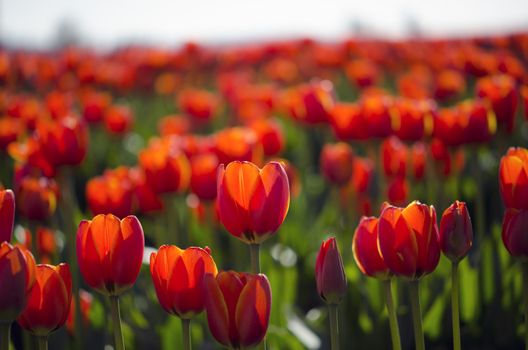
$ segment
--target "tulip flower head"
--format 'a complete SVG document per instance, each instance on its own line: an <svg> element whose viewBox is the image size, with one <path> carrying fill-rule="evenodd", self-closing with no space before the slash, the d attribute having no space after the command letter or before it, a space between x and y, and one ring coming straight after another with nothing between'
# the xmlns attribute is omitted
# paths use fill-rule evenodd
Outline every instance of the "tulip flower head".
<svg viewBox="0 0 528 350"><path fill-rule="evenodd" d="M10 243L13 232L14 221L15 207L15 198L14 194L12 190L0 190L0 243L5 241Z"/></svg>
<svg viewBox="0 0 528 350"><path fill-rule="evenodd" d="M324 175L330 182L339 186L343 186L348 182L352 175L353 169L354 154L350 146L344 142L340 142L335 144L325 144L321 152L320 161L321 169Z"/></svg>
<svg viewBox="0 0 528 350"><path fill-rule="evenodd" d="M0 287L0 317L0 323L12 323L20 314L26 306L29 294L35 282L35 262L31 253L23 248L13 246L7 242L0 242Z"/></svg>
<svg viewBox="0 0 528 350"><path fill-rule="evenodd" d="M316 260L315 273L317 289L319 295L327 304L339 304L346 293L347 283L341 256L337 247L336 239L333 236L322 243Z"/></svg>
<svg viewBox="0 0 528 350"><path fill-rule="evenodd" d="M251 162L230 162L227 166L221 165L218 170L217 192L218 217L230 234L248 244L257 244L264 241L276 232L285 219L289 207L290 195L288 177L282 165L278 162L271 161L261 169Z"/></svg>
<svg viewBox="0 0 528 350"><path fill-rule="evenodd" d="M520 210L511 208L506 210L504 217L502 228L502 239L504 244L510 255L524 260L528 260L528 235L526 234L528 231L528 210L522 209Z"/></svg>
<svg viewBox="0 0 528 350"><path fill-rule="evenodd" d="M134 216L128 216L121 220L112 214L105 215L101 214L94 217L92 221L84 220L80 222L77 234L77 257L81 274L88 285L103 294L113 296L119 295L131 287L135 282L139 273L143 257L144 243L144 235L142 227L138 219Z"/></svg>
<svg viewBox="0 0 528 350"><path fill-rule="evenodd" d="M375 217L362 217L354 234L352 245L352 249L356 263L363 274L383 280L390 278L391 274L378 249L378 219Z"/></svg>
<svg viewBox="0 0 528 350"><path fill-rule="evenodd" d="M28 303L24 311L18 319L19 324L25 329L37 336L47 336L54 331L61 327L66 322L69 312L72 296L72 283L70 270L67 264L63 263L56 266L40 264L36 266L36 282L28 297Z"/></svg>
<svg viewBox="0 0 528 350"><path fill-rule="evenodd" d="M204 279L205 287L205 304L209 328L214 338L221 344L227 347L238 349L255 346L262 341L267 331L270 316L271 302L271 288L267 277L263 274L249 274L230 271L222 271L215 277L211 274L207 274Z"/></svg>
<svg viewBox="0 0 528 350"><path fill-rule="evenodd" d="M436 221L436 213L433 206L428 206L417 201L413 201L405 208L396 207L391 205L385 205L379 218L378 229L378 246L383 259L391 272L395 275L404 277L414 280L432 272L438 264L440 255L440 247L438 241L438 229Z"/></svg>
<svg viewBox="0 0 528 350"><path fill-rule="evenodd" d="M524 148L510 148L505 156L501 158L499 169L499 187L502 198L506 208L528 209L528 180L528 150Z"/></svg>
<svg viewBox="0 0 528 350"><path fill-rule="evenodd" d="M196 247L191 247L183 250L175 246L164 245L159 248L158 252L151 254L150 261L150 269L152 278L160 304L168 313L176 315L181 318L191 318L203 311L205 306L204 299L205 287L203 283L205 275L212 275L214 278L218 272L215 263L208 250Z"/></svg>
<svg viewBox="0 0 528 350"><path fill-rule="evenodd" d="M465 203L463 202L455 201L450 207L445 210L441 218L439 234L439 243L442 251L452 262L457 262L466 256L472 245L473 235L471 220Z"/></svg>

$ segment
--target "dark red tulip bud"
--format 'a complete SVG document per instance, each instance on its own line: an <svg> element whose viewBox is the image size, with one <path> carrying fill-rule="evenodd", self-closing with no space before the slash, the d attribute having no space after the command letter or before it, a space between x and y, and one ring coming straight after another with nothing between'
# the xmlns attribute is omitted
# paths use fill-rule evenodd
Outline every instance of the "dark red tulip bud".
<svg viewBox="0 0 528 350"><path fill-rule="evenodd" d="M9 190L0 190L0 243L5 241L10 243L13 232L14 221L15 207L15 197L13 191Z"/></svg>
<svg viewBox="0 0 528 350"><path fill-rule="evenodd" d="M471 220L465 203L463 202L456 201L451 206L444 211L440 222L439 239L440 247L443 253L453 262L457 262L466 256L472 245L473 235Z"/></svg>
<svg viewBox="0 0 528 350"><path fill-rule="evenodd" d="M318 293L325 302L329 304L339 304L346 293L347 287L347 282L344 270L342 259L337 246L336 239L332 237L323 242L321 246L316 260L315 273L317 289Z"/></svg>

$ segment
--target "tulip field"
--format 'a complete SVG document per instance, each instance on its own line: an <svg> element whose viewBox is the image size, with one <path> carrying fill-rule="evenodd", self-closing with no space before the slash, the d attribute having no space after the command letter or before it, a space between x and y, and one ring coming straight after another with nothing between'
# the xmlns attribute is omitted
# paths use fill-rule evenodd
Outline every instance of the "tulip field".
<svg viewBox="0 0 528 350"><path fill-rule="evenodd" d="M106 51L77 46L45 51L0 48L0 350L17 349L290 349L528 349L528 33L495 36L406 40L350 39L331 42L303 39L211 46L192 42L176 47L126 46Z"/></svg>

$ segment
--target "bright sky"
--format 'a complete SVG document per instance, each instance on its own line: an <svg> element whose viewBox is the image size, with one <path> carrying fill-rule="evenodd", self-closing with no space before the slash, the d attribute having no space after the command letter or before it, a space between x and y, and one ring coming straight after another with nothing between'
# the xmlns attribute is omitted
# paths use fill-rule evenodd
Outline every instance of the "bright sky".
<svg viewBox="0 0 528 350"><path fill-rule="evenodd" d="M355 28L354 23L360 22L363 28L369 28L381 35L396 37L404 35L408 30L408 23L411 18L419 28L430 35L504 32L519 29L528 29L528 0L445 0L441 1L421 0L322 0L316 1L302 0L129 0L0 0L0 40L10 44L43 47L52 44L61 23L74 23L78 32L85 43L107 47L130 41L150 42L156 44L172 45L191 39L201 42L229 41L307 36L325 39L338 38Z"/></svg>

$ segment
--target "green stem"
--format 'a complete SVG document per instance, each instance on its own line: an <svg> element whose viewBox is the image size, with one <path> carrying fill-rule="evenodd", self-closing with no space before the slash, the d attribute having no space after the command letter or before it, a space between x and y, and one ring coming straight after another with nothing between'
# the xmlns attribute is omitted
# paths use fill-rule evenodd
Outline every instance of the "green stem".
<svg viewBox="0 0 528 350"><path fill-rule="evenodd" d="M525 325L524 329L525 335L525 349L528 350L528 262L522 262L522 288L524 307L524 315L525 321L524 319Z"/></svg>
<svg viewBox="0 0 528 350"><path fill-rule="evenodd" d="M0 323L0 350L9 350L10 340L10 335L11 323Z"/></svg>
<svg viewBox="0 0 528 350"><path fill-rule="evenodd" d="M452 317L453 339L453 350L461 350L460 322L459 317L459 281L458 266L458 262L453 262L452 265L452 300Z"/></svg>
<svg viewBox="0 0 528 350"><path fill-rule="evenodd" d="M122 329L120 311L119 300L118 296L109 296L110 300L112 317L114 331L115 349L118 350L124 350L125 348L124 341L122 333Z"/></svg>
<svg viewBox="0 0 528 350"><path fill-rule="evenodd" d="M256 274L260 273L260 244L255 244L253 243L249 245L250 247L251 268L252 273Z"/></svg>
<svg viewBox="0 0 528 350"><path fill-rule="evenodd" d="M422 326L421 311L419 291L419 280L415 280L410 282L410 294L413 324L415 341L415 346L416 350L425 350L425 344L423 330Z"/></svg>
<svg viewBox="0 0 528 350"><path fill-rule="evenodd" d="M183 349L186 350L191 350L191 342L190 323L190 319L181 318L182 323L182 327L183 345Z"/></svg>
<svg viewBox="0 0 528 350"><path fill-rule="evenodd" d="M38 336L37 339L38 345L38 349L41 350L48 350L48 340L47 336Z"/></svg>
<svg viewBox="0 0 528 350"><path fill-rule="evenodd" d="M392 345L393 350L401 350L401 344L399 328L397 317L394 304L392 294L391 287L392 279L388 279L382 282L384 290L385 296L385 300L387 309L389 316L389 322L391 335Z"/></svg>
<svg viewBox="0 0 528 350"><path fill-rule="evenodd" d="M328 304L330 323L331 345L331 350L339 350L339 341L338 320L338 315L337 304Z"/></svg>

